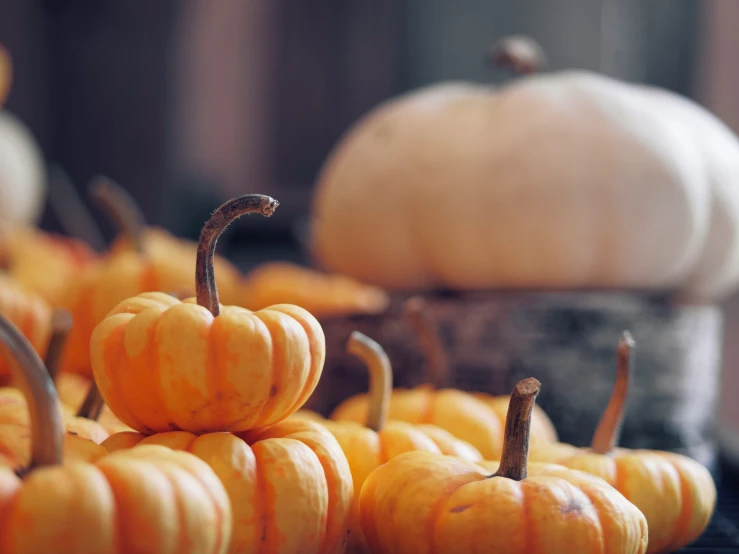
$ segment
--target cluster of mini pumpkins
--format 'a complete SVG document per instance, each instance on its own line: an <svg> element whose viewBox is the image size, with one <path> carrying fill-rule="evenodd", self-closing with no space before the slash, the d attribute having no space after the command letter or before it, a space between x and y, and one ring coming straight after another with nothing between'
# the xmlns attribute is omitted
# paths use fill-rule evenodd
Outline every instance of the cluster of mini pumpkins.
<svg viewBox="0 0 739 554"><path fill-rule="evenodd" d="M245 195L224 203L205 224L198 244L190 245L159 232L124 234L105 256L73 256L69 243L34 232L30 234L76 264L72 288L75 300L66 312L11 275L0 281L0 350L9 385L0 390L0 552L11 554L43 552L113 554L125 553L366 552L382 553L451 552L668 552L693 541L706 528L714 507L716 488L706 468L678 454L620 449L616 446L629 377L631 340L626 333L618 346L616 387L589 449L561 444L547 416L533 405L540 386L534 378L518 382L511 397L498 398L427 386L411 390L392 390L392 367L381 346L361 333L352 334L346 348L369 368L369 394L345 400L328 419L301 409L321 378L326 342L320 323L307 309L283 302L255 311L219 302L219 289L234 299L239 275L215 255L217 238L233 220L248 212L270 216L279 204L267 195ZM422 301L410 299L405 311L434 349L434 330L424 326ZM121 193L109 182L94 187L97 196ZM78 338L74 365L64 356L76 331ZM188 266L193 289L177 278Z"/></svg>
<svg viewBox="0 0 739 554"><path fill-rule="evenodd" d="M625 333L618 345L615 391L588 449L561 444L547 416L534 406L540 385L533 377L517 383L510 397L498 398L427 386L411 390L392 390L392 367L381 346L361 333L351 335L346 349L367 364L370 393L346 400L328 419L301 409L322 376L326 340L316 314L382 311L388 302L384 292L343 277L330 277L280 264L264 267L244 278L215 252L217 239L231 221L249 212L270 216L279 204L267 195L245 195L227 202L212 214L195 245L145 226L136 205L114 183L99 178L91 189L94 197L120 229L120 235L106 253L95 252L82 243L16 225L1 230L0 243L0 393L0 553L112 554L311 553L371 552L380 554L451 553L669 552L693 541L705 529L715 506L716 490L709 472L694 460L672 453L617 448L630 371L631 338ZM406 307L439 367L440 347L423 319L423 304L413 300ZM398 282L415 284L441 281L419 275ZM393 202L361 202L365 210ZM0 54L0 97L3 93L3 59ZM391 239L384 247L407 245Z"/></svg>

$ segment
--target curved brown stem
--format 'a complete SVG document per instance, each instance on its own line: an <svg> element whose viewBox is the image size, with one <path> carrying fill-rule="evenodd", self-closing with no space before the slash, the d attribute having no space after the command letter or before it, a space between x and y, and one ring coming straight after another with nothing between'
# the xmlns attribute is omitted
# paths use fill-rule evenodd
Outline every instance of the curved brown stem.
<svg viewBox="0 0 739 554"><path fill-rule="evenodd" d="M29 342L15 326L4 316L0 313L0 349L10 362L14 380L25 396L29 411L32 441L31 446L31 460L30 469L48 465L57 465L62 464L64 429L60 402L52 381L43 363Z"/></svg>
<svg viewBox="0 0 739 554"><path fill-rule="evenodd" d="M414 331L426 361L426 382L430 383L434 388L441 388L446 385L450 371L446 350L439 336L437 325L429 318L425 308L425 301L420 297L411 297L403 303L403 315Z"/></svg>
<svg viewBox="0 0 739 554"><path fill-rule="evenodd" d="M77 417L81 417L97 421L105 405L95 381L93 381L83 402L76 415Z"/></svg>
<svg viewBox="0 0 739 554"><path fill-rule="evenodd" d="M129 240L137 253L144 253L143 236L143 231L145 227L145 220L139 207L130 194L119 185L109 178L104 176L97 176L92 179L89 188L89 195L96 204L114 224L120 234Z"/></svg>
<svg viewBox="0 0 739 554"><path fill-rule="evenodd" d="M347 352L361 359L367 367L369 375L368 414L365 426L375 431L380 431L383 427L388 415L390 399L392 392L392 383L393 377L391 363L384 349L375 341L357 331L351 333L347 345Z"/></svg>
<svg viewBox="0 0 739 554"><path fill-rule="evenodd" d="M495 67L509 69L514 75L525 75L541 72L547 65L546 55L540 45L531 38L518 35L513 35L499 40L490 48L490 63Z"/></svg>
<svg viewBox="0 0 739 554"><path fill-rule="evenodd" d="M594 434L591 444L591 450L598 454L607 454L617 446L622 426L631 370L631 352L635 347L635 343L629 331L624 331L618 343L617 350L617 361L616 378L611 397Z"/></svg>
<svg viewBox="0 0 739 554"><path fill-rule="evenodd" d="M214 267L214 259L217 240L231 222L245 214L258 213L266 217L270 217L279 205L278 201L268 196L259 194L250 194L238 197L228 201L219 207L210 217L202 230L198 245L196 263L196 287L197 303L206 308L215 316L219 316L220 310L218 292L215 280Z"/></svg>
<svg viewBox="0 0 739 554"><path fill-rule="evenodd" d="M56 382L59 371L60 360L67 338L72 326L72 317L70 313L63 309L57 309L52 313L51 326L51 336L44 361L47 371L53 382Z"/></svg>
<svg viewBox="0 0 739 554"><path fill-rule="evenodd" d="M64 231L69 235L83 240L99 253L105 250L105 242L99 227L80 197L68 174L60 166L52 165L49 169L49 184L48 191L50 204Z"/></svg>
<svg viewBox="0 0 739 554"><path fill-rule="evenodd" d="M527 475L528 453L532 411L541 386L539 381L534 378L527 378L518 382L514 388L509 404L506 420L504 440L499 469L492 477L504 477L518 481L525 479Z"/></svg>

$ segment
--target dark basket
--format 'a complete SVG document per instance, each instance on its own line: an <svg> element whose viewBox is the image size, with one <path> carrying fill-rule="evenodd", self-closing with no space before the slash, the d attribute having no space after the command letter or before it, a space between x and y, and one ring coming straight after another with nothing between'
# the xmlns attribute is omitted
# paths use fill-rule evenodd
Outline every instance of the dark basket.
<svg viewBox="0 0 739 554"><path fill-rule="evenodd" d="M668 450L686 454L711 467L716 453L714 426L722 336L722 314L715 306L681 305L665 297L615 292L552 293L494 292L463 295L425 297L426 313L436 323L453 369L447 386L508 395L517 381L533 375L543 383L538 403L548 412L563 441L578 445L587 445L611 392L615 377L615 348L621 332L628 328L637 342L634 367L621 443L624 447ZM403 297L397 296L386 314L326 319L321 322L326 333L327 357L324 375L308 406L325 414L350 395L367 390L367 376L361 364L343 351L349 334L356 329L381 343L387 351L395 370L395 386L414 386L424 381L425 365L416 337L402 315Z"/></svg>

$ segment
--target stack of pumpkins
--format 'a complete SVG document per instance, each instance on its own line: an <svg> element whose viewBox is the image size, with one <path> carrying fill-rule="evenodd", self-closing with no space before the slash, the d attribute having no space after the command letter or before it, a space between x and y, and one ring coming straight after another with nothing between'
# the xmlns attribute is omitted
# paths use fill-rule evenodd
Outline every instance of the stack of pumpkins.
<svg viewBox="0 0 739 554"><path fill-rule="evenodd" d="M631 338L625 334L618 346L616 386L589 449L561 444L548 416L534 405L541 384L531 377L517 383L511 396L497 397L429 386L393 391L391 362L381 346L361 333L352 334L345 348L368 366L370 394L345 400L328 419L301 409L320 382L326 355L325 335L314 315L382 311L388 306L385 292L345 277L327 276L285 265L271 265L243 279L228 262L215 256L217 238L234 219L249 212L270 216L279 204L267 195L246 195L224 203L207 221L197 245L182 241L160 230L146 227L134 203L111 181L100 179L92 193L122 232L107 253L15 223L0 235L0 263L7 267L0 279L0 377L7 386L0 388L0 551L4 554L80 554L341 553L414 554L418 552L669 552L693 541L706 528L715 505L716 489L708 471L690 458L663 452L618 449L617 444L630 372ZM428 355L439 376L445 372L443 349L423 320L423 306L411 300L405 307L428 344ZM417 267L390 274L420 277L405 284L442 283ZM408 246L402 232L383 247ZM440 199L431 194L419 198L428 208ZM215 273L225 300L242 306L221 306ZM433 256L421 240L416 254ZM393 208L392 194L377 203ZM3 82L3 59L0 54L0 94Z"/></svg>

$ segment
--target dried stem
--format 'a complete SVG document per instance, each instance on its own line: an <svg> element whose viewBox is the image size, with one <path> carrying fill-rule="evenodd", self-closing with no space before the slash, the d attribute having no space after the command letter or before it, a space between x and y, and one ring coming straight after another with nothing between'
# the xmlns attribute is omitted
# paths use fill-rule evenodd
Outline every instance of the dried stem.
<svg viewBox="0 0 739 554"><path fill-rule="evenodd" d="M1 107L10 90L12 82L13 73L12 60L7 50L0 44L0 105Z"/></svg>
<svg viewBox="0 0 739 554"><path fill-rule="evenodd" d="M51 326L51 336L44 361L47 371L53 382L56 382L59 370L61 356L68 336L72 326L72 317L70 313L63 309L57 309L52 313Z"/></svg>
<svg viewBox="0 0 739 554"><path fill-rule="evenodd" d="M143 234L145 226L145 220L139 207L130 194L119 185L107 177L103 176L96 176L91 182L89 188L90 197L114 224L120 234L124 236L131 244L137 253L144 253Z"/></svg>
<svg viewBox="0 0 739 554"><path fill-rule="evenodd" d="M527 475L527 471L531 417L536 398L540 389L540 382L534 378L527 378L518 382L515 387L509 403L505 428L504 440L499 469L492 477L504 477L518 481L525 479Z"/></svg>
<svg viewBox="0 0 739 554"><path fill-rule="evenodd" d="M201 233L198 245L196 263L196 281L197 303L206 308L215 316L219 316L220 310L218 292L215 280L214 267L214 259L217 240L231 222L245 214L258 213L266 217L270 217L279 205L278 201L266 195L250 194L238 197L228 201L222 205L214 212L206 223Z"/></svg>
<svg viewBox="0 0 739 554"><path fill-rule="evenodd" d="M425 308L425 301L420 297L411 297L403 305L403 315L412 328L420 345L426 361L426 381L435 388L442 388L447 384L449 373L449 363L445 348L440 338L436 324L429 318Z"/></svg>
<svg viewBox="0 0 739 554"><path fill-rule="evenodd" d="M15 326L4 316L0 313L0 350L10 362L14 380L26 398L29 414L32 441L31 446L31 463L28 469L49 465L58 465L62 463L64 429L60 402L52 381L43 363L29 342Z"/></svg>
<svg viewBox="0 0 739 554"><path fill-rule="evenodd" d="M93 381L83 402L76 415L77 417L81 417L97 421L105 405L95 381Z"/></svg>
<svg viewBox="0 0 739 554"><path fill-rule="evenodd" d="M361 359L367 367L369 375L368 415L365 426L375 431L382 429L387 418L392 390L393 373L390 361L384 349L376 342L360 332L355 331L350 335L347 345L347 352Z"/></svg>
<svg viewBox="0 0 739 554"><path fill-rule="evenodd" d="M68 175L60 166L52 165L49 170L49 201L56 216L65 232L70 236L82 239L96 251L101 253L105 248L105 242L102 234L97 224L82 200L76 188Z"/></svg>
<svg viewBox="0 0 739 554"><path fill-rule="evenodd" d="M490 63L495 67L510 69L514 75L527 75L541 72L547 65L546 55L540 45L530 38L524 36L514 35L502 39L496 42L490 49Z"/></svg>
<svg viewBox="0 0 739 554"><path fill-rule="evenodd" d="M618 443L622 426L632 364L631 359L631 352L635 347L635 342L628 331L624 331L618 343L617 350L617 359L616 378L611 397L594 434L591 444L591 451L600 454L606 454L612 451Z"/></svg>

